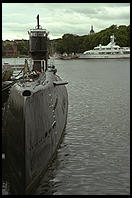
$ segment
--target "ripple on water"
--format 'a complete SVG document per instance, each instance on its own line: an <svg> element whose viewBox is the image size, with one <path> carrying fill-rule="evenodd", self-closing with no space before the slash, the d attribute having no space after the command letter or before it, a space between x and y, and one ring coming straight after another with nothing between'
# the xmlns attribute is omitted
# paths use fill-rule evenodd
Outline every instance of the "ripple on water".
<svg viewBox="0 0 132 198"><path fill-rule="evenodd" d="M72 60L66 61L56 60L57 70L62 79L69 82L67 86L68 92L69 103L67 124L64 136L63 141L58 150L56 158L54 159L45 176L41 181L35 192L36 195L119 195L130 195L130 112L130 76L129 72L130 66L130 62L127 60L122 61L118 60Z"/></svg>

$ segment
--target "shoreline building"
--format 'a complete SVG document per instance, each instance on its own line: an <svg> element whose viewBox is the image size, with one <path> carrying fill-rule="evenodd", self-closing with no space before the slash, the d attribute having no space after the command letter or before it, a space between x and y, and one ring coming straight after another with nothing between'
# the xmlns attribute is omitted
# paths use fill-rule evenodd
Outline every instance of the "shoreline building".
<svg viewBox="0 0 132 198"><path fill-rule="evenodd" d="M95 33L93 29L93 25L91 25L90 35Z"/></svg>
<svg viewBox="0 0 132 198"><path fill-rule="evenodd" d="M17 56L19 52L17 48L17 46L15 42L13 41L5 40L7 41L2 41L2 56L5 57L9 58L12 57L17 57Z"/></svg>

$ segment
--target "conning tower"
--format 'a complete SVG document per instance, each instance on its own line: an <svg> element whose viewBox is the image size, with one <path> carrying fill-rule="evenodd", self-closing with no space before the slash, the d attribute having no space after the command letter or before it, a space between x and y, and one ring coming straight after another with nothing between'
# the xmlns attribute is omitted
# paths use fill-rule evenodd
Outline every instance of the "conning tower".
<svg viewBox="0 0 132 198"><path fill-rule="evenodd" d="M36 25L35 29L30 29L32 30L28 31L29 37L29 52L33 61L33 70L36 71L40 71L40 72L48 70L47 69L48 53L48 31L47 33L46 29L42 29L42 28L39 24L39 15L37 15L37 27Z"/></svg>

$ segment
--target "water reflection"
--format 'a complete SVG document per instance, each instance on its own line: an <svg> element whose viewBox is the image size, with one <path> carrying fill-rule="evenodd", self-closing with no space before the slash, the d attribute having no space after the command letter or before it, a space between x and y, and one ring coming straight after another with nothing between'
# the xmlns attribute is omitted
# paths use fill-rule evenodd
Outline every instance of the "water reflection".
<svg viewBox="0 0 132 198"><path fill-rule="evenodd" d="M33 193L35 195L56 195L57 191L56 190L57 187L61 186L61 182L60 180L56 178L56 170L61 171L61 169L65 168L65 167L68 162L68 158L69 154L68 149L68 145L64 143L65 138L66 134L66 131L64 131L64 133L62 141L57 151L56 155L52 161L49 165L48 170L40 182L36 189ZM61 161L60 159L61 157ZM64 178L65 180L65 177Z"/></svg>
<svg viewBox="0 0 132 198"><path fill-rule="evenodd" d="M92 60L87 61L83 60L78 61L76 60L66 61L62 61L58 60L56 63L59 75L65 77L62 79L68 81L69 105L68 120L66 129L62 143L53 162L39 184L34 190L34 195L113 195L130 195L130 114L130 81L129 74L130 64L128 60L100 60L96 61ZM9 188L10 187L6 177L2 176L3 188L3 193L12 193ZM2 166L6 169L5 165Z"/></svg>

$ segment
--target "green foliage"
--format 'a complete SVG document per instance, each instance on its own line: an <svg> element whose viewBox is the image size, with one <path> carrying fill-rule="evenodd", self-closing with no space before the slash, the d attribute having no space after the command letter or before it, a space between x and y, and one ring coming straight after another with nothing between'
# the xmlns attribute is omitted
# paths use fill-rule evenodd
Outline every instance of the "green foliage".
<svg viewBox="0 0 132 198"><path fill-rule="evenodd" d="M106 45L109 43L110 37L113 33L115 36L115 40L116 44L122 47L127 46L125 47L130 46L130 25L126 26L124 25L120 25L118 28L117 25L112 25L112 26L91 35L86 35L80 36L73 34L64 34L62 37L62 39L54 39L53 41L49 41L48 44L49 49L49 53L52 52L58 52L62 54L65 52L68 54L73 52L76 53L81 53L87 50L93 49L94 47L100 45L98 44ZM29 41L23 40L20 41L16 43L17 47L17 49L19 52L19 56L24 55L28 55L29 53ZM2 46L2 55L5 55L5 50L8 49L12 48L12 45L9 43L8 42L6 46Z"/></svg>
<svg viewBox="0 0 132 198"><path fill-rule="evenodd" d="M56 51L61 53L62 54L66 51L63 40L61 39L59 39L56 46Z"/></svg>
<svg viewBox="0 0 132 198"><path fill-rule="evenodd" d="M91 35L87 35L81 36L70 34L64 34L62 37L62 39L58 40L56 44L56 51L61 53L65 52L68 54L73 52L76 53L81 53L87 50L93 49L96 46L100 44L105 45L107 45L108 44L110 40L110 37L113 33L115 36L115 40L116 44L122 47L127 46L125 47L130 46L130 25L127 26L123 25L117 27L117 25L113 25L97 33Z"/></svg>
<svg viewBox="0 0 132 198"><path fill-rule="evenodd" d="M13 51L14 46L15 46L18 52L18 56L22 56L20 55L25 56L26 55L27 56L29 52L29 47L28 40L20 40L19 42L6 40L5 43L5 45L2 45L2 56L6 56L6 50L10 50Z"/></svg>
<svg viewBox="0 0 132 198"><path fill-rule="evenodd" d="M9 43L7 43L5 47L5 49L11 49L12 47L13 46Z"/></svg>
<svg viewBox="0 0 132 198"><path fill-rule="evenodd" d="M20 55L28 55L28 42L23 42L23 41L19 43L17 43L17 50L19 51Z"/></svg>

